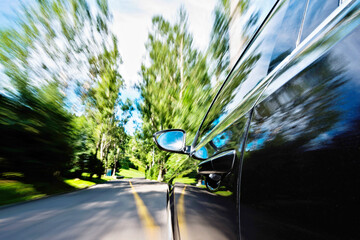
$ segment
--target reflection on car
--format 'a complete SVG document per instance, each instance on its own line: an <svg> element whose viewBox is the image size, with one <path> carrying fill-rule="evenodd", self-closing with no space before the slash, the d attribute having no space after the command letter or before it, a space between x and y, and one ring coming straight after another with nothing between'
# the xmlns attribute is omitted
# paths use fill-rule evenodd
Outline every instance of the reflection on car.
<svg viewBox="0 0 360 240"><path fill-rule="evenodd" d="M239 40L238 44L230 37L230 53L232 68L205 116L191 145L186 146L185 131L176 129L157 132L153 139L162 150L189 155L190 166L197 165L197 184L190 186L176 183L170 187L174 239L360 239L358 228L360 221L360 53L360 1L317 0L297 1L293 0L275 1L250 0L235 2L229 32Z"/></svg>

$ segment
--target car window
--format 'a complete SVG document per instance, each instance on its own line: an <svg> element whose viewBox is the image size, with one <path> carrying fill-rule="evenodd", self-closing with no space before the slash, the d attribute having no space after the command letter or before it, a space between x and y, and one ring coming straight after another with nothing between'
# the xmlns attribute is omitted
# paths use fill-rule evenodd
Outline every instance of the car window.
<svg viewBox="0 0 360 240"><path fill-rule="evenodd" d="M302 24L307 3L306 1L299 1L293 0L289 2L289 6L286 13L277 36L276 43L274 50L272 54L270 65L268 72L270 72L287 56L294 50L296 46L296 42L298 38L300 29Z"/></svg>
<svg viewBox="0 0 360 240"><path fill-rule="evenodd" d="M308 2L308 6L304 21L303 29L302 30L301 41L303 40L326 18L337 8L339 4L339 0L309 0Z"/></svg>
<svg viewBox="0 0 360 240"><path fill-rule="evenodd" d="M231 37L230 38L230 67L233 67L242 52L253 36L259 28L270 11L276 2L276 0L249 0L247 1L231 1L230 6L231 10L231 14L230 27L229 29Z"/></svg>
<svg viewBox="0 0 360 240"><path fill-rule="evenodd" d="M286 15L288 9L292 11L296 10L295 1L285 1L276 9L274 14L270 16L253 41L233 70L210 110L199 132L200 137L197 142L198 143L206 138L211 131L221 122L228 117L230 113L237 109L242 105L242 109L246 112L245 110L250 108L256 99L255 95L249 95L250 92L255 89L260 82L267 76L269 66L274 54L273 52L279 31L287 31L287 28L281 28L283 20ZM290 43L292 40L288 40L289 45L294 46L295 43ZM295 42L296 37L290 38ZM301 21L301 17L297 17L298 20ZM303 4L299 5L304 8ZM298 31L300 27L298 23ZM227 126L223 126L225 130ZM217 133L221 133L220 129ZM294 34L297 35L296 30ZM299 12L297 15L301 15Z"/></svg>

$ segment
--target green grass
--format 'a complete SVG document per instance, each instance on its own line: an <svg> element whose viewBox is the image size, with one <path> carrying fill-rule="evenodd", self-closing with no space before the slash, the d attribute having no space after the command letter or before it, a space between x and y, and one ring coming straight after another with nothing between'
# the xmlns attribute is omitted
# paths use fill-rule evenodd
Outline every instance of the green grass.
<svg viewBox="0 0 360 240"><path fill-rule="evenodd" d="M35 189L35 187L31 184L27 184L20 182L16 180L0 180L0 205L3 205L18 202L34 199L46 196L46 194L42 193L41 193Z"/></svg>
<svg viewBox="0 0 360 240"><path fill-rule="evenodd" d="M3 173L0 182L0 205L8 204L30 200L39 198L55 194L70 192L75 190L85 188L97 184L106 182L109 180L113 180L113 177L102 177L101 179L95 178L90 179L86 174L79 179L78 178L72 179L54 179L50 181L40 180L33 180L25 179L23 175L19 173Z"/></svg>
<svg viewBox="0 0 360 240"><path fill-rule="evenodd" d="M183 177L181 178L175 178L173 181L173 183L179 182L177 183L191 184L195 184L197 183L195 178Z"/></svg>
<svg viewBox="0 0 360 240"><path fill-rule="evenodd" d="M95 173L91 179L90 177L90 173L82 173L82 175L81 179L96 183L96 184L103 183L107 181L114 180L114 177L110 176L104 176L104 175L99 179Z"/></svg>
<svg viewBox="0 0 360 240"><path fill-rule="evenodd" d="M120 169L119 174L120 175L125 177L123 178L145 178L145 173L135 169L130 168L128 169Z"/></svg>
<svg viewBox="0 0 360 240"><path fill-rule="evenodd" d="M112 176L103 176L102 175L101 180L110 181L116 179Z"/></svg>
<svg viewBox="0 0 360 240"><path fill-rule="evenodd" d="M89 187L96 184L95 182L91 181L84 180L76 178L74 179L64 179L64 182L69 185L77 189L80 189L84 188Z"/></svg>

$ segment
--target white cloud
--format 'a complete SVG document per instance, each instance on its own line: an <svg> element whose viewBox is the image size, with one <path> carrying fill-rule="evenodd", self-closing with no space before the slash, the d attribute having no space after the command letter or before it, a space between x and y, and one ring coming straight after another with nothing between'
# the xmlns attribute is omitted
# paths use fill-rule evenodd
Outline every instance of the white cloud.
<svg viewBox="0 0 360 240"><path fill-rule="evenodd" d="M112 11L114 17L113 21L112 30L118 38L120 52L124 62L120 68L120 72L125 80L126 88L122 95L122 99L130 98L132 100L138 99L140 95L138 91L133 89L134 84L138 83L140 78L138 74L143 59L146 55L145 43L147 42L148 33L151 28L151 20L154 15L161 15L166 19L172 22L176 20L177 14L180 7L184 6L188 14L188 21L189 31L193 34L195 46L203 51L207 49L213 20L212 12L217 0L123 0L110 0L109 5ZM140 114L135 111L131 120L126 126L127 133L133 134L138 123L141 123Z"/></svg>
<svg viewBox="0 0 360 240"><path fill-rule="evenodd" d="M149 29L151 28L151 20L154 15L162 15L167 19L174 22L179 8L183 5L187 11L189 16L189 30L194 35L194 45L204 51L208 45L212 21L212 11L217 0L196 0L198 1L184 0L171 1L165 0L111 0L109 4L112 10L114 18L112 29L118 38L120 51L124 62L120 70L125 80L127 86L131 86L138 82L139 78L138 73L143 58L146 54L145 43L147 39Z"/></svg>

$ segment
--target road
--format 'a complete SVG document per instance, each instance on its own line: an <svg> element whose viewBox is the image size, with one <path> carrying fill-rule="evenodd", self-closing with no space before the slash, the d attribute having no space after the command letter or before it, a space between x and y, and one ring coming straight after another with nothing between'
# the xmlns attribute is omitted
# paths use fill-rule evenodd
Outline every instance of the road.
<svg viewBox="0 0 360 240"><path fill-rule="evenodd" d="M125 180L123 179L96 185L88 189L66 194L51 197L5 208L0 209L0 239L53 239L130 239L168 239L169 230L168 219L166 208L167 184L141 179L135 179Z"/></svg>
<svg viewBox="0 0 360 240"><path fill-rule="evenodd" d="M179 232L182 240L197 240L201 239L214 240L234 240L238 239L237 211L232 197L222 197L203 189L193 186L175 183L176 208L178 220Z"/></svg>

